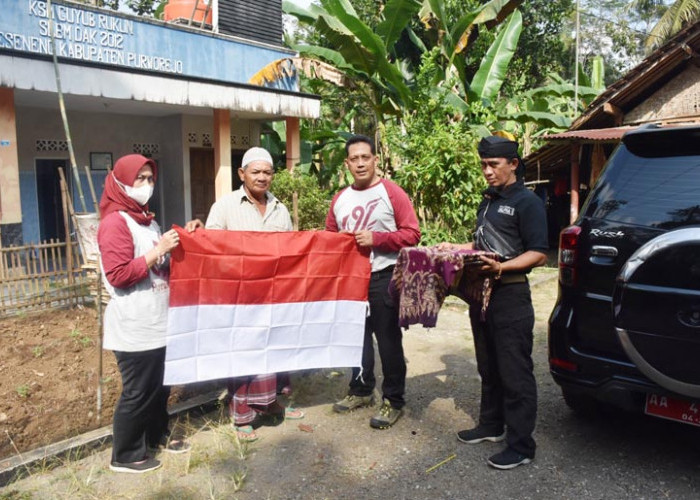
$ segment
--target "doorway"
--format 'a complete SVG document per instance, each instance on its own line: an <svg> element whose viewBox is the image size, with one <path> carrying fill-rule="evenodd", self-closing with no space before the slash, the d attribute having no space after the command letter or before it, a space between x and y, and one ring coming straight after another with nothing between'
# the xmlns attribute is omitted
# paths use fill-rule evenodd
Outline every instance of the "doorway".
<svg viewBox="0 0 700 500"><path fill-rule="evenodd" d="M205 222L215 197L215 176L214 153L214 149L194 148L190 148L190 177L192 208L192 216Z"/></svg>
<svg viewBox="0 0 700 500"><path fill-rule="evenodd" d="M190 148L190 177L192 208L192 216L206 222L209 211L215 200L215 175L214 150L207 148ZM242 183L238 174L238 170L241 164L243 155L243 151L232 151L232 190L238 189Z"/></svg>
<svg viewBox="0 0 700 500"><path fill-rule="evenodd" d="M63 168L68 186L68 192L71 193L71 180L68 169L68 159L35 159L38 211L40 234L40 241L46 241L56 239L64 242L66 237L63 215L63 209L58 168Z"/></svg>

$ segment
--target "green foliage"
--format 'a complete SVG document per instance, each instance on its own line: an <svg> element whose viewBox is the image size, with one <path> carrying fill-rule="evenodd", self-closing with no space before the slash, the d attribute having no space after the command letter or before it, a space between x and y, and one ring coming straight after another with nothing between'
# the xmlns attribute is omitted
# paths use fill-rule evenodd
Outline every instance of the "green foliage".
<svg viewBox="0 0 700 500"><path fill-rule="evenodd" d="M671 37L684 28L700 20L700 0L675 0L671 4L663 13L660 17L659 21L655 24L646 42L647 49L651 50L661 45ZM656 13L659 13L657 2L649 1L644 2L637 0L637 4L648 4L648 8L652 10L657 7Z"/></svg>
<svg viewBox="0 0 700 500"><path fill-rule="evenodd" d="M330 205L330 201L327 193L320 189L315 178L295 170L291 173L287 170L282 170L275 175L271 190L275 196L283 202L293 216L293 193L296 192L298 197L299 230L323 229L325 225L325 219Z"/></svg>
<svg viewBox="0 0 700 500"><path fill-rule="evenodd" d="M17 387L16 387L15 391L19 397L23 398L24 399L28 398L30 396L31 392L29 384L23 384Z"/></svg>
<svg viewBox="0 0 700 500"><path fill-rule="evenodd" d="M523 17L523 30L514 56L509 68L502 95L512 95L523 90L545 85L548 73L554 73L565 74L565 70L569 62L566 40L569 34L566 22L574 8L574 0L529 0L522 3L520 7ZM492 35L486 34L481 34L487 38Z"/></svg>
<svg viewBox="0 0 700 500"><path fill-rule="evenodd" d="M462 242L467 241L475 223L476 210L481 199L481 190L486 187L481 173L476 147L479 138L470 125L471 120L481 124L488 115L476 104L466 117L455 118L451 113L453 108L447 101L447 94L436 93L429 83L439 70L439 49L435 49L423 57L423 64L417 78L418 86L418 96L423 106L404 118L403 127L394 125L386 129L393 154L400 158L401 165L395 169L394 180L402 186L412 200L417 211L423 234L421 243L429 245L443 241Z"/></svg>
<svg viewBox="0 0 700 500"><path fill-rule="evenodd" d="M401 168L396 171L395 180L406 190L416 207L424 233L423 244L433 244L431 234L440 235L440 241L458 241L464 237L464 231L473 229L475 221L476 209L481 199L480 191L485 187L479 165L479 160L475 150L478 139L463 123L457 122L446 123L439 120L424 120L420 118L414 122L408 122L406 136L395 138L400 140L394 147L402 155L404 162Z"/></svg>
<svg viewBox="0 0 700 500"><path fill-rule="evenodd" d="M167 0L127 0L126 5L138 15L155 16L157 19L163 11Z"/></svg>
<svg viewBox="0 0 700 500"><path fill-rule="evenodd" d="M88 336L82 333L80 329L74 327L71 331L70 336L74 341L78 345L82 347L89 347L92 343L92 339Z"/></svg>
<svg viewBox="0 0 700 500"><path fill-rule="evenodd" d="M519 11L515 11L509 18L507 23L503 27L483 59L477 72L471 82L471 91L481 98L493 99L496 95L504 81L510 62L515 52L522 28L522 16Z"/></svg>

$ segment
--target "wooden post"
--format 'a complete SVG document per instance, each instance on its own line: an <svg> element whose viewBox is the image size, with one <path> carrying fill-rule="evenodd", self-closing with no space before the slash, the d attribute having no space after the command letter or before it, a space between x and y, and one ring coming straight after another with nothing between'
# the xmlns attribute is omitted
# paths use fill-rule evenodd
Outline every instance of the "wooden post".
<svg viewBox="0 0 700 500"><path fill-rule="evenodd" d="M573 224L578 217L579 213L580 165L580 153L581 147L580 143L573 143L571 150L571 161L570 184L571 197L570 202L570 224Z"/></svg>
<svg viewBox="0 0 700 500"><path fill-rule="evenodd" d="M295 190L293 193L293 228L294 232L299 230L299 226L298 203L298 194Z"/></svg>
<svg viewBox="0 0 700 500"><path fill-rule="evenodd" d="M215 200L219 200L223 196L232 191L232 177L231 140L230 136L231 132L230 114L230 110L224 109L214 109L214 145L215 149L214 153L215 161Z"/></svg>
<svg viewBox="0 0 700 500"><path fill-rule="evenodd" d="M66 265L68 272L68 284L73 286L73 276L72 272L73 268L71 239L70 234L70 216L68 211L67 188L64 175L62 169L59 168L60 178L62 203L64 219L64 224L66 239Z"/></svg>
<svg viewBox="0 0 700 500"><path fill-rule="evenodd" d="M286 117L286 166L288 171L292 172L294 168L300 161L300 120L296 117Z"/></svg>
<svg viewBox="0 0 700 500"><path fill-rule="evenodd" d="M0 85L0 136L3 140L3 144L0 148L0 248L2 248L2 230L5 225L22 224L22 211L20 187L16 115L14 93L13 89Z"/></svg>
<svg viewBox="0 0 700 500"><path fill-rule="evenodd" d="M96 213L97 213L98 219L100 218L100 214L98 202L91 175L91 171L86 164L84 167L91 196L93 202L93 206Z"/></svg>
<svg viewBox="0 0 700 500"><path fill-rule="evenodd" d="M100 256L98 255L97 259L96 276L97 282L96 290L98 334L98 383L96 401L96 412L98 425L101 421L102 398L103 380L103 331L102 308L102 293L101 270Z"/></svg>
<svg viewBox="0 0 700 500"><path fill-rule="evenodd" d="M286 167L291 175L295 167L300 161L300 120L296 117L286 117ZM298 194L295 190L293 193L293 227L295 231L299 229L298 210Z"/></svg>

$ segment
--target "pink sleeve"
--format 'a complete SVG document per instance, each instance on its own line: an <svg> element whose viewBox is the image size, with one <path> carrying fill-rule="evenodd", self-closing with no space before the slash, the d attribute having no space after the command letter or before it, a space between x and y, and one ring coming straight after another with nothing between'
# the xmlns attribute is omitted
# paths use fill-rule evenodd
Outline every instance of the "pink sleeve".
<svg viewBox="0 0 700 500"><path fill-rule="evenodd" d="M382 180L386 189L394 211L394 216L397 230L392 232L373 232L373 246L383 251L395 252L404 247L415 246L419 241L421 235L416 215L411 202L406 193L396 184L391 181Z"/></svg>
<svg viewBox="0 0 700 500"><path fill-rule="evenodd" d="M335 204L338 198L342 191L342 190L333 197L326 219L325 226L326 231L338 232L339 230L338 224L336 219L334 213Z"/></svg>
<svg viewBox="0 0 700 500"><path fill-rule="evenodd" d="M113 212L101 221L98 230L98 243L100 251L102 264L107 281L115 288L127 288L146 278L148 274L148 267L144 256L134 258L134 242L126 221L118 212Z"/></svg>

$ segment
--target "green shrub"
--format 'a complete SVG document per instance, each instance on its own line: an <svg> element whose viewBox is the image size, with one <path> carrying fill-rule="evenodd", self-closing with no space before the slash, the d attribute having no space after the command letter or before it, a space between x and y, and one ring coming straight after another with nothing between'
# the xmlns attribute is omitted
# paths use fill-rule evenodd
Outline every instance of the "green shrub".
<svg viewBox="0 0 700 500"><path fill-rule="evenodd" d="M310 175L306 175L296 170L291 173L287 170L282 170L276 173L271 189L272 193L285 204L294 220L293 199L293 193L297 191L298 201L298 230L324 229L325 221L330 204L329 195L319 187L316 178Z"/></svg>
<svg viewBox="0 0 700 500"><path fill-rule="evenodd" d="M482 198L481 192L486 186L481 171L477 148L477 144L480 138L475 131L474 124L483 123L486 118L478 104L469 104L469 116L459 116L447 101L450 95L435 93L433 81L436 70L434 59L438 53L425 54L417 82L417 98L423 104L413 112L404 116L402 125L390 124L387 128L387 137L394 165L394 180L403 187L413 202L417 212L422 232L421 245L431 245L442 241L459 242L471 241L476 219L476 210Z"/></svg>

